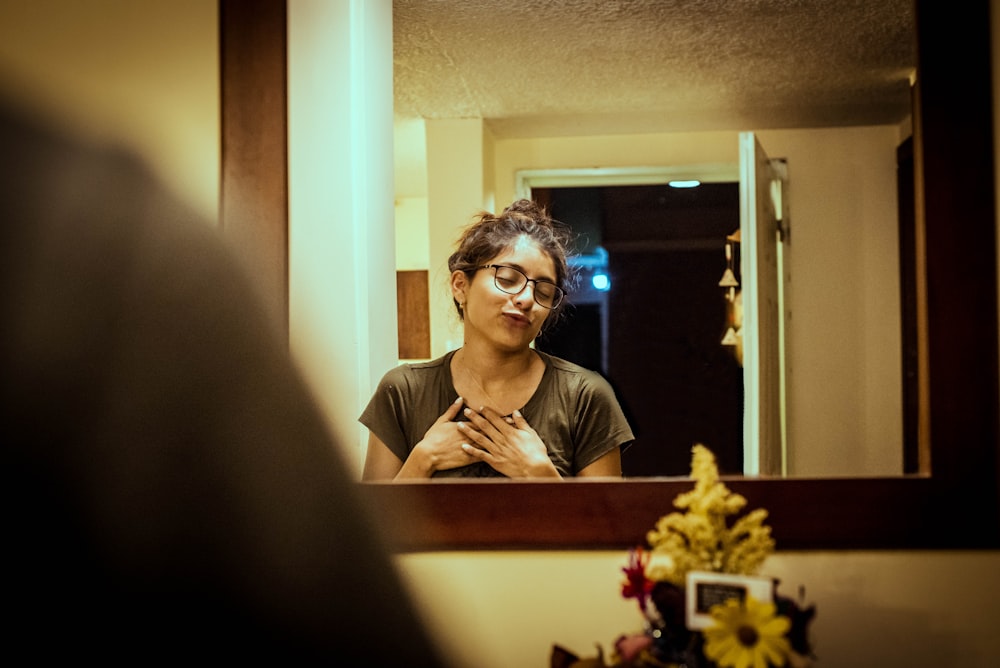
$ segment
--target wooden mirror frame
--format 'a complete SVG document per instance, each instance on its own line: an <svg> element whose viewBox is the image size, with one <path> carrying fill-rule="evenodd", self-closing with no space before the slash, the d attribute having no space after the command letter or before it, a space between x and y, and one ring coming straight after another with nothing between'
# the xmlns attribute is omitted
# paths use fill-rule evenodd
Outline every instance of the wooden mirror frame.
<svg viewBox="0 0 1000 668"><path fill-rule="evenodd" d="M996 231L989 1L983 0L962 4L917 0L918 85L914 118L918 170L926 187L917 187L925 219L928 398L923 407L930 425L930 474L874 478L756 479L725 477L726 486L748 498L748 508L765 507L780 550L1000 548L1000 488L998 359ZM608 482L571 480L555 483L528 481L365 483L361 491L398 527L397 544L402 551L485 549L622 549L638 544L659 517L673 510L673 497L691 487L689 479L651 479ZM260 102L255 91L284 87L284 20L285 0L220 1L223 169L221 221L227 223L227 195L234 180L254 180L264 197L284 198L286 173L283 109L275 104L266 119L246 113ZM255 222L270 236L288 221L261 217ZM267 156L260 156L261 136L272 137Z"/></svg>

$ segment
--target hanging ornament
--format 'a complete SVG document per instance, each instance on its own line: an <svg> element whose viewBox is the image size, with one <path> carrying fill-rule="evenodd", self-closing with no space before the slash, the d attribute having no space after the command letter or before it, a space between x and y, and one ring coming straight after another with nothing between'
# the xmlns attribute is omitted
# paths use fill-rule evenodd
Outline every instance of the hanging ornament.
<svg viewBox="0 0 1000 668"><path fill-rule="evenodd" d="M719 286L730 288L730 301L732 298L732 288L739 286L739 282L737 280L733 271L733 256L731 243L725 243L725 251L727 266L724 272L723 276L719 282Z"/></svg>

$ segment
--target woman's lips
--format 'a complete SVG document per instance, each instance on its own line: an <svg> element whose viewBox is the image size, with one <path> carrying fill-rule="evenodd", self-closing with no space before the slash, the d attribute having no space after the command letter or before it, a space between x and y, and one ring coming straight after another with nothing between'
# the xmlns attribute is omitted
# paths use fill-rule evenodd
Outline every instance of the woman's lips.
<svg viewBox="0 0 1000 668"><path fill-rule="evenodd" d="M507 320L519 326L526 327L530 325L530 319L520 313L504 312L503 315Z"/></svg>

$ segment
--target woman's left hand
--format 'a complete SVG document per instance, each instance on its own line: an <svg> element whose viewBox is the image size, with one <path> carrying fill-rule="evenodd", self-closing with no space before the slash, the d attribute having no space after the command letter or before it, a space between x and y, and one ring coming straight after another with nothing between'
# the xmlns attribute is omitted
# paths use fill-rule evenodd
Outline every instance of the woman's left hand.
<svg viewBox="0 0 1000 668"><path fill-rule="evenodd" d="M518 410L507 419L493 409L488 407L477 411L467 408L464 412L470 422L458 422L459 428L469 437L469 442L462 446L466 453L483 461L499 472L511 478L560 477L559 473L549 457L544 443Z"/></svg>

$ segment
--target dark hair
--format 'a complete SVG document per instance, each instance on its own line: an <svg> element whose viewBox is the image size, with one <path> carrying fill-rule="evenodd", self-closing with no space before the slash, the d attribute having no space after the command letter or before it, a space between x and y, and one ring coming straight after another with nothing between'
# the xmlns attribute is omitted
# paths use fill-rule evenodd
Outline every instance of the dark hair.
<svg viewBox="0 0 1000 668"><path fill-rule="evenodd" d="M570 253L572 231L569 226L550 217L544 207L529 199L520 199L505 208L499 216L484 211L479 213L471 224L466 227L458 241L456 251L448 258L449 273L459 270L464 272L470 277L490 259L512 248L520 236L526 236L535 243L552 259L556 273L555 282L559 287L568 292L572 278L567 258ZM462 310L456 299L455 304L459 317L463 318ZM547 318L546 325L550 323L555 318Z"/></svg>

